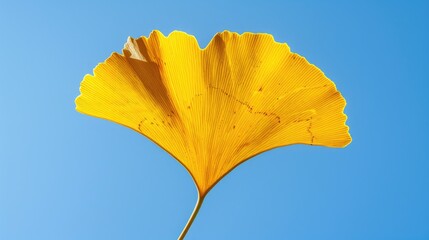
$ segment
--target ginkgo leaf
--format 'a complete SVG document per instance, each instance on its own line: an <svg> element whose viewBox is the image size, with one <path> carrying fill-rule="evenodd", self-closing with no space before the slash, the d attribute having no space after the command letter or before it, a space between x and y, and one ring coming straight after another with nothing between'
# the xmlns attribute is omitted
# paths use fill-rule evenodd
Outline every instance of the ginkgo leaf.
<svg viewBox="0 0 429 240"><path fill-rule="evenodd" d="M82 113L112 121L128 127L144 135L168 152L186 168L194 180L201 199L223 177L241 163L260 153L277 147L295 144L305 144L332 147L343 147L350 143L351 139L345 124L346 116L343 112L346 103L332 81L325 76L322 71L297 54L291 52L287 44L275 42L271 35L247 33L241 35L226 31L216 34L205 49L201 49L194 37L183 32L174 31L167 38L158 31L154 31L148 38L128 39L122 54L113 53L107 60L96 67L93 75L86 75L81 84L81 94L76 100L77 110Z"/></svg>

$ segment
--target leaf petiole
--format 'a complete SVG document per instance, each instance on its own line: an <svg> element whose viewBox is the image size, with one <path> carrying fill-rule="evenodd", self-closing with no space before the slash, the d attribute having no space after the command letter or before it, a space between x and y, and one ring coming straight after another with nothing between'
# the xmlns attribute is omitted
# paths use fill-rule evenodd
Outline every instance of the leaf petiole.
<svg viewBox="0 0 429 240"><path fill-rule="evenodd" d="M204 195L202 198L198 192L198 197L197 202L193 211L187 223L181 233L179 237L178 236L178 240L183 240L185 237L192 224L198 213L200 208L201 208L202 204L204 200Z"/></svg>

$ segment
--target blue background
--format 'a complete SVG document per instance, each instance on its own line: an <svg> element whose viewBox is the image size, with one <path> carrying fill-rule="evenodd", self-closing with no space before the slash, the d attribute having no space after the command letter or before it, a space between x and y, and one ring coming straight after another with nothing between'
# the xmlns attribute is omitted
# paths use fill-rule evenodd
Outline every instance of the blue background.
<svg viewBox="0 0 429 240"><path fill-rule="evenodd" d="M292 49L322 69L336 84L347 100L346 111L353 141L345 150L296 145L266 152L243 164L221 181L208 196L186 239L429 239L429 184L428 129L429 5L423 1L277 1L263 1L259 3L219 1L118 1L114 4L107 1L0 1L0 240L176 239L193 209L197 194L191 178L182 166L154 144L137 133L113 123L79 114L75 111L74 99L79 93L79 84L83 77L114 51L120 51L128 36L139 37L159 28L165 35L176 29L195 35L203 48L215 33L226 29L238 32L269 32L280 42L287 42Z"/></svg>

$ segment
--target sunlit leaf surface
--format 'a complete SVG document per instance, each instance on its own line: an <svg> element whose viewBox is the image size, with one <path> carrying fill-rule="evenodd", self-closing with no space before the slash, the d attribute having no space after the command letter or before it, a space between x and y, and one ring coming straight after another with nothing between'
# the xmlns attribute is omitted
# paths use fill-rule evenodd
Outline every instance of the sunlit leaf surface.
<svg viewBox="0 0 429 240"><path fill-rule="evenodd" d="M205 49L201 49L194 37L185 33L176 31L166 37L158 31L153 31L149 38L129 39L124 48L123 54L113 53L107 60L96 67L93 75L86 75L81 85L81 94L76 100L77 110L82 113L116 122L143 134L175 157L191 174L198 188L200 196L204 196L221 178L242 162L260 153L276 147L294 144L304 144L334 147L344 147L351 141L344 113L345 101L332 82L319 69L297 54L291 52L287 44L275 42L271 35L246 33L241 35L225 31L216 35Z"/></svg>

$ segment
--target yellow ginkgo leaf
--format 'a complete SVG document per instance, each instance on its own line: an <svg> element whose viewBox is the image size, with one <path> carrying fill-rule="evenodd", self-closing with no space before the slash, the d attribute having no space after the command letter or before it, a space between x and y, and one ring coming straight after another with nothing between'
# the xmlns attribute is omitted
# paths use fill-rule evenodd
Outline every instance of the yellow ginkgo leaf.
<svg viewBox="0 0 429 240"><path fill-rule="evenodd" d="M345 101L332 82L315 66L299 55L292 53L287 45L275 42L271 35L247 33L241 35L226 31L216 34L205 49L201 49L194 37L183 32L175 31L167 37L155 30L148 38L129 39L125 45L123 54L113 53L107 60L96 67L93 75L86 75L81 85L81 94L76 100L77 110L82 113L112 121L128 127L146 136L176 158L190 173L198 189L199 199L198 210L203 198L216 183L239 164L260 153L277 147L295 144L304 144L334 147L344 147L351 141L344 112Z"/></svg>

